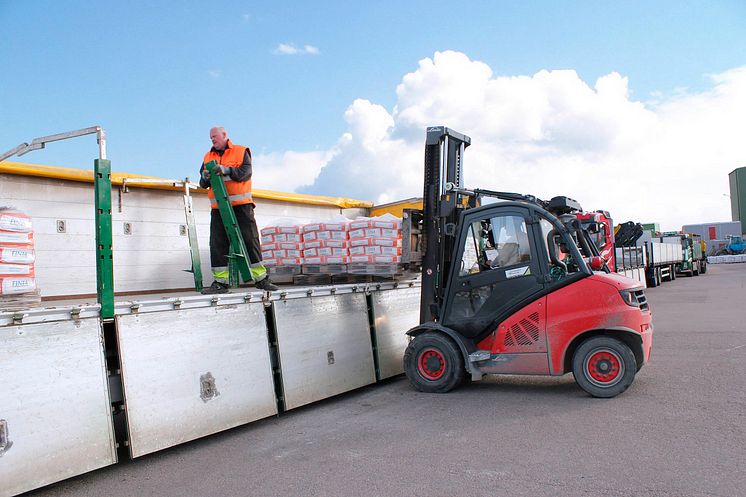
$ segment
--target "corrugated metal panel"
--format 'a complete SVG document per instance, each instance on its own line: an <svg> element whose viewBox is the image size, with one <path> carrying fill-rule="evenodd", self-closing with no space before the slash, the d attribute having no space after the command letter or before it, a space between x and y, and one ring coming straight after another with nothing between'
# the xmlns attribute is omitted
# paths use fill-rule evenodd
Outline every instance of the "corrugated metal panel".
<svg viewBox="0 0 746 497"><path fill-rule="evenodd" d="M376 382L366 299L362 293L351 294L281 300L274 302L274 309L285 405L286 409L291 409Z"/></svg>
<svg viewBox="0 0 746 497"><path fill-rule="evenodd" d="M123 381L132 456L136 457L266 417L277 413L263 304L256 303L184 310L125 315L117 317Z"/></svg>
<svg viewBox="0 0 746 497"><path fill-rule="evenodd" d="M0 496L4 497L14 495L115 463L116 454L106 373L101 340L101 325L98 319L69 320L0 328L0 369L2 373L0 384L0 428L7 432L0 455Z"/></svg>
<svg viewBox="0 0 746 497"><path fill-rule="evenodd" d="M403 373L403 358L404 352L409 342L409 338L405 333L419 323L420 286L411 288L400 288L393 290L373 292L372 296L375 321L376 345L380 380Z"/></svg>

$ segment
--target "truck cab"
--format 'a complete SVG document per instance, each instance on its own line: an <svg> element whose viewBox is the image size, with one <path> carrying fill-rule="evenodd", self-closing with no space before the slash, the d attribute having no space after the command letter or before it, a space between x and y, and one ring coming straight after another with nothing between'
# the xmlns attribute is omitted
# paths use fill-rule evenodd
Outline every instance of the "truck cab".
<svg viewBox="0 0 746 497"><path fill-rule="evenodd" d="M412 337L404 358L405 371L413 387L424 392L448 392L466 379L479 380L486 374L523 374L560 376L572 371L579 386L595 397L612 397L626 390L639 370L650 357L653 326L643 287L636 281L609 272L588 242L588 235L572 212L581 210L575 201L561 196L545 202L532 196L479 190L467 190L451 181L459 179L464 150L470 140L465 136L441 127L428 129L423 225L423 246L421 323L407 333ZM480 206L480 198L491 196L505 201ZM432 196L438 185L444 185L441 195Z"/></svg>
<svg viewBox="0 0 746 497"><path fill-rule="evenodd" d="M598 210L593 212L578 212L576 216L588 233L604 259L608 267L613 272L617 271L616 270L615 235L613 221L608 211Z"/></svg>

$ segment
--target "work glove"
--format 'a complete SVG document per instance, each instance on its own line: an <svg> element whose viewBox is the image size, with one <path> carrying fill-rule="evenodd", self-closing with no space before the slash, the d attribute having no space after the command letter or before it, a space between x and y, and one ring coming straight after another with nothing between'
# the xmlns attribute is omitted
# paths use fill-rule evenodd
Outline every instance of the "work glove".
<svg viewBox="0 0 746 497"><path fill-rule="evenodd" d="M224 176L230 176L230 167L221 165L219 165L214 169L220 174Z"/></svg>
<svg viewBox="0 0 746 497"><path fill-rule="evenodd" d="M203 180L208 181L210 180L210 173L208 169L207 168L203 168L201 172L201 178L202 176Z"/></svg>

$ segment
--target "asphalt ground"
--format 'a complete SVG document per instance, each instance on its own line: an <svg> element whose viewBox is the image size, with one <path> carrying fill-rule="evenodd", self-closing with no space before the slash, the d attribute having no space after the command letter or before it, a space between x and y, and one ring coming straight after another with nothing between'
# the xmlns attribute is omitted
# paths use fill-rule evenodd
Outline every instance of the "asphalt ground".
<svg viewBox="0 0 746 497"><path fill-rule="evenodd" d="M558 378L505 376L489 378L444 395L415 392L402 377L271 418L71 479L28 494L35 496L467 496L746 496L746 264L709 266L707 275L681 278L647 291L655 326L652 362L643 368L628 391L615 399L592 399L576 386L571 375Z"/></svg>

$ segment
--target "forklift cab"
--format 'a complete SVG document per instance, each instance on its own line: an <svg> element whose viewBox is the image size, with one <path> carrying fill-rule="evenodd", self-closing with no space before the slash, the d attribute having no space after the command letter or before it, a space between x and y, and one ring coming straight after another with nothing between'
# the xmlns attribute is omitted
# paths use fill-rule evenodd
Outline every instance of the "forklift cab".
<svg viewBox="0 0 746 497"><path fill-rule="evenodd" d="M571 232L554 216L538 206L520 202L503 202L463 211L460 217L460 230L456 235L454 260L445 290L440 320L442 324L473 340L478 340L493 330L495 325L531 301L555 289L592 273L585 263Z"/></svg>

